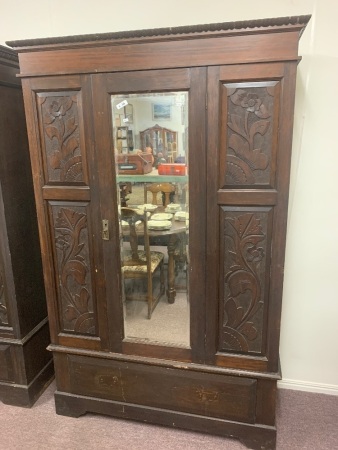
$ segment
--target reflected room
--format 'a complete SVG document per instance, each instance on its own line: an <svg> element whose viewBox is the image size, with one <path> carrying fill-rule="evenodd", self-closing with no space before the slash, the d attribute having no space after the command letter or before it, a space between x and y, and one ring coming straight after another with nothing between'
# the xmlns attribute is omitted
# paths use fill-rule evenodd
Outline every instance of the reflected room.
<svg viewBox="0 0 338 450"><path fill-rule="evenodd" d="M111 96L113 138L116 173L119 219L121 262L121 272L123 283L124 339L128 341L186 348L190 346L189 328L189 191L188 168L188 92L177 92L125 94Z"/></svg>

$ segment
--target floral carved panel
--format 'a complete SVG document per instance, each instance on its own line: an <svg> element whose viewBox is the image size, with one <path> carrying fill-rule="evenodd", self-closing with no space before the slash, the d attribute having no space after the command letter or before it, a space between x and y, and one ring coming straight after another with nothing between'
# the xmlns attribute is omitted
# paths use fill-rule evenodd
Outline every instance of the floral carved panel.
<svg viewBox="0 0 338 450"><path fill-rule="evenodd" d="M79 92L67 92L67 95L38 94L38 107L40 118L41 134L44 151L44 156L46 176L47 182L69 185L79 184L83 185L85 182L83 158L83 149L81 148L80 127L80 116L79 112L80 96Z"/></svg>
<svg viewBox="0 0 338 450"><path fill-rule="evenodd" d="M224 138L222 145L226 154L225 171L222 175L223 184L227 186L231 185L239 187L258 186L273 186L274 180L274 171L277 140L279 91L279 82L266 82L268 83L237 84L224 85L225 91L223 108L227 111L226 117L227 123L223 125L223 134Z"/></svg>
<svg viewBox="0 0 338 450"><path fill-rule="evenodd" d="M223 208L222 226L223 234L221 241L222 242L224 258L222 266L221 292L222 294L220 315L222 319L220 324L219 351L233 351L243 353L262 353L264 349L264 317L266 310L266 297L268 293L269 274L267 273L269 266L270 242L269 231L271 219L271 208L263 208L258 211L253 211L253 208L244 208L241 212L228 210Z"/></svg>
<svg viewBox="0 0 338 450"><path fill-rule="evenodd" d="M54 236L56 252L57 273L59 298L59 307L63 331L74 332L82 334L95 334L95 318L93 310L93 298L89 252L89 243L86 206L73 206L69 207L52 205L52 210L54 229Z"/></svg>
<svg viewBox="0 0 338 450"><path fill-rule="evenodd" d="M6 303L5 294L5 281L3 271L1 265L0 267L0 325L7 325L9 324L8 319Z"/></svg>

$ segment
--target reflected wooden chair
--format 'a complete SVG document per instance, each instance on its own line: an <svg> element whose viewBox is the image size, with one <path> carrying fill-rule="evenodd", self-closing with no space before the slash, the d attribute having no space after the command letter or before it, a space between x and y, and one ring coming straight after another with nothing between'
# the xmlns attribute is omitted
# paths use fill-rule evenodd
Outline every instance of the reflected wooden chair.
<svg viewBox="0 0 338 450"><path fill-rule="evenodd" d="M138 300L147 301L148 305L148 319L150 319L155 308L165 291L164 278L164 253L150 250L149 239L147 224L147 213L139 214L134 210L129 208L121 208L120 218L127 224L128 229L125 233L129 238L130 249L123 249L122 260L122 272L125 280L134 279L145 280L147 284L147 288L145 293L140 292L134 293L126 293L125 300ZM136 231L136 223L143 220L144 233L139 236L143 238L144 250L138 250L138 235ZM160 278L160 286L158 295L154 295L154 274L159 271ZM122 234L125 227L122 225Z"/></svg>
<svg viewBox="0 0 338 450"><path fill-rule="evenodd" d="M157 196L158 193L161 193L161 197L164 195L164 200L161 198L161 202L165 208L171 201L171 197L175 193L176 189L176 188L173 184L169 183L150 183L144 185L144 202L147 203L148 201L148 192L149 190L152 194L152 198L151 203L154 205L158 205L158 201Z"/></svg>

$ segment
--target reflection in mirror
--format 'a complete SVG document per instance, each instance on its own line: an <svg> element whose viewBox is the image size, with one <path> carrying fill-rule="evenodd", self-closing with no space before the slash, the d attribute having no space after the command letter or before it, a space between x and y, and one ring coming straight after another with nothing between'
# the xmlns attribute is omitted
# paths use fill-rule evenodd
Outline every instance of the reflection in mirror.
<svg viewBox="0 0 338 450"><path fill-rule="evenodd" d="M178 92L126 94L113 95L111 99L116 174L118 196L121 251L121 270L123 281L123 304L125 340L138 342L181 347L189 347L190 343L189 330L188 269L189 259L188 237L189 233L189 203L188 160L188 92Z"/></svg>

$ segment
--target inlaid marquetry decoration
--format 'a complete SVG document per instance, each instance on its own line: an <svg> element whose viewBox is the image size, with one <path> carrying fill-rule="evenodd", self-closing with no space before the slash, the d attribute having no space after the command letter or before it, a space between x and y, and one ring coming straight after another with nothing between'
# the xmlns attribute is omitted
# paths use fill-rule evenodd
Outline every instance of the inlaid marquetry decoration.
<svg viewBox="0 0 338 450"><path fill-rule="evenodd" d="M0 325L8 325L7 308L6 306L5 293L4 277L1 266L0 269Z"/></svg>
<svg viewBox="0 0 338 450"><path fill-rule="evenodd" d="M80 142L79 119L79 92L73 92L63 96L38 94L38 100L42 139L44 146L46 178L48 182L66 184L84 184L83 163L83 157Z"/></svg>
<svg viewBox="0 0 338 450"><path fill-rule="evenodd" d="M264 315L264 298L268 281L265 280L268 255L268 221L269 215L268 211L239 213L230 211L224 211L224 229L223 243L224 247L223 278L222 286L223 294L221 317L223 317L220 330L220 351L253 352L258 353L262 352L262 343Z"/></svg>
<svg viewBox="0 0 338 450"><path fill-rule="evenodd" d="M233 85L225 85L226 91L227 112L226 136L226 159L225 185L247 186L254 185L273 185L274 169L274 159L277 135L276 128L278 111L275 104L276 82L267 82L264 87L259 87L264 83L255 83L250 87L243 87L239 84Z"/></svg>
<svg viewBox="0 0 338 450"><path fill-rule="evenodd" d="M57 255L57 268L59 283L59 293L60 297L59 304L64 331L70 331L82 334L95 334L95 320L93 310L93 306L91 276L89 256L89 250L87 220L86 208L77 206L68 207L52 206L54 224L55 240Z"/></svg>

